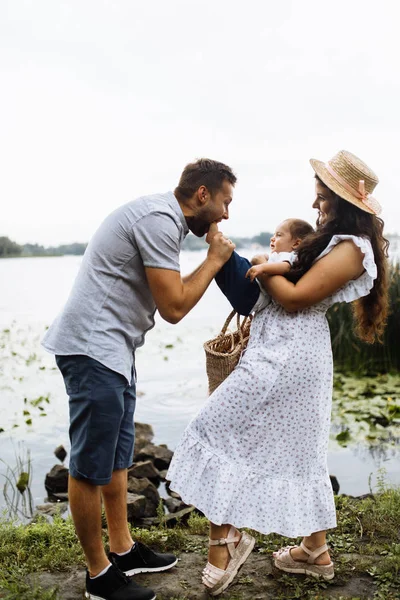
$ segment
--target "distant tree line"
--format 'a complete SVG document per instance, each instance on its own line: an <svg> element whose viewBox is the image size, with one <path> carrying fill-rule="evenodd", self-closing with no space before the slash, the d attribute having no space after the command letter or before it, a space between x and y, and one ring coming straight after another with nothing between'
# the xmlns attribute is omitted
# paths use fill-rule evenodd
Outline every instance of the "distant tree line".
<svg viewBox="0 0 400 600"><path fill-rule="evenodd" d="M270 243L270 240L273 234L268 232L264 232L252 237L231 237L232 241L236 244L236 249L247 247L253 245L259 245L264 247L268 247ZM184 250L200 250L205 248L205 238L199 238L190 233L189 233L184 242L183 247Z"/></svg>
<svg viewBox="0 0 400 600"><path fill-rule="evenodd" d="M0 258L9 257L48 256L79 255L83 255L85 251L87 244L79 243L47 247L37 244L28 244L20 245L14 242L7 237L0 237ZM255 236L243 238L235 237L230 238L236 245L237 249L256 244L266 247L269 245L272 234L267 232L263 232ZM205 249L205 243L204 238L199 238L190 233L186 238L182 249L192 251Z"/></svg>
<svg viewBox="0 0 400 600"><path fill-rule="evenodd" d="M83 255L87 246L87 243L73 243L71 244L47 247L46 248L40 245L36 244L25 244L23 247L23 254L26 256L51 256L74 255Z"/></svg>
<svg viewBox="0 0 400 600"><path fill-rule="evenodd" d="M37 244L30 244L20 245L14 242L7 237L0 237L0 258L8 257L29 256L52 256L75 255L83 255L87 246L87 243L75 243L63 245L47 247ZM236 244L237 249L245 248L254 245L258 245L265 248L269 246L271 238L273 234L268 232L261 232L260 234L250 237L231 237L232 241ZM184 242L182 249L190 251L202 250L206 247L205 242L205 238L199 238L194 235L189 233ZM391 242L393 248L397 248L400 244L400 236L396 234L386 236Z"/></svg>
<svg viewBox="0 0 400 600"><path fill-rule="evenodd" d="M46 247L36 244L29 244L21 245L14 242L7 237L0 237L0 258L10 257L45 256L81 255L83 254L86 248L87 244L81 243L75 243L64 245Z"/></svg>
<svg viewBox="0 0 400 600"><path fill-rule="evenodd" d="M0 237L0 257L17 256L21 254L22 250L22 246L19 245L12 241L7 237Z"/></svg>

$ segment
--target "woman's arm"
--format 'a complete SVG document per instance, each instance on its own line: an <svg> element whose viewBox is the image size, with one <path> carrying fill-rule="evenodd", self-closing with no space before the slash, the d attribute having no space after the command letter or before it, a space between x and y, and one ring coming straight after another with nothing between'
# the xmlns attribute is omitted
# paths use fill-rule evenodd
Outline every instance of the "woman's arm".
<svg viewBox="0 0 400 600"><path fill-rule="evenodd" d="M344 241L335 246L326 256L316 262L301 278L295 285L282 276L259 275L259 279L266 291L290 313L317 304L345 285L348 281L358 278L364 271L362 263L363 255L359 248L351 241Z"/></svg>

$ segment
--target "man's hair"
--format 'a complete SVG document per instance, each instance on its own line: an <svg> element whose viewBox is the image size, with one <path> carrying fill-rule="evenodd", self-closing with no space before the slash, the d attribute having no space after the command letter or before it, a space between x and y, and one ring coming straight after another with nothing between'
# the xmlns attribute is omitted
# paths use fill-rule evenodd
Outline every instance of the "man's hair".
<svg viewBox="0 0 400 600"><path fill-rule="evenodd" d="M204 185L212 195L220 190L224 181L227 181L234 186L237 180L235 175L230 167L220 162L205 158L201 158L194 162L186 165L181 175L179 183L174 192L177 198L184 201L192 197L200 186Z"/></svg>
<svg viewBox="0 0 400 600"><path fill-rule="evenodd" d="M296 238L303 239L308 235L314 232L313 227L307 222L303 220L299 219L289 219L289 225L288 223L290 233L293 239L298 239Z"/></svg>

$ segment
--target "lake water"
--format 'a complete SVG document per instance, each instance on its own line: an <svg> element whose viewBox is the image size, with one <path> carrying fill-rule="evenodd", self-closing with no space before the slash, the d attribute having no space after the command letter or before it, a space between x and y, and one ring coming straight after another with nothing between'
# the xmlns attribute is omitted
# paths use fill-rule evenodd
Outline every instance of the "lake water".
<svg viewBox="0 0 400 600"><path fill-rule="evenodd" d="M8 466L14 468L18 458L30 450L33 473L32 492L35 504L45 500L44 476L57 461L53 454L55 447L62 443L69 451L68 430L68 405L62 378L55 367L54 358L41 348L40 341L46 329L64 304L81 261L81 257L9 259L0 261L0 406L1 414L0 427L4 430L0 435L0 508L5 505L2 491ZM156 443L166 443L173 450L187 423L197 412L207 397L207 385L203 342L217 334L230 310L229 304L213 282L201 301L180 324L170 325L158 317L155 328L148 333L145 346L137 352L138 394L136 420L152 424ZM400 485L399 453L394 447L387 451L372 452L364 445L342 448L332 439L329 455L329 472L337 476L343 493L358 495L369 492L369 477L374 485L379 468L385 468L387 480ZM183 273L190 273L204 258L204 252L183 252L181 261ZM44 400L34 403L40 397L49 398L49 403Z"/></svg>

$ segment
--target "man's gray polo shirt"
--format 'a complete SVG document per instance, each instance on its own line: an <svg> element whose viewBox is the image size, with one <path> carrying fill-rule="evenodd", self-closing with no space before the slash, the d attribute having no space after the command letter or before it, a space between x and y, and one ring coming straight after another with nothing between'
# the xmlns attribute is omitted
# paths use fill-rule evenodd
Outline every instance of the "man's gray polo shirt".
<svg viewBox="0 0 400 600"><path fill-rule="evenodd" d="M94 235L87 248L69 298L63 310L50 327L43 340L43 346L50 352L60 355L83 354L95 359L107 367L124 375L129 383L131 379L134 349L144 344L145 333L154 326L154 315L156 308L145 274L145 266L180 271L179 256L182 243L189 229L179 204L172 192L142 197L122 206L107 217Z"/></svg>

